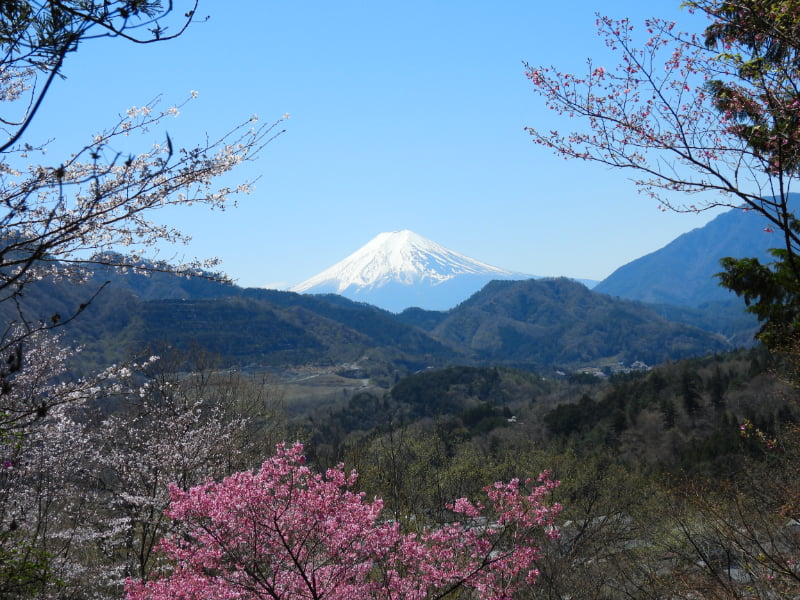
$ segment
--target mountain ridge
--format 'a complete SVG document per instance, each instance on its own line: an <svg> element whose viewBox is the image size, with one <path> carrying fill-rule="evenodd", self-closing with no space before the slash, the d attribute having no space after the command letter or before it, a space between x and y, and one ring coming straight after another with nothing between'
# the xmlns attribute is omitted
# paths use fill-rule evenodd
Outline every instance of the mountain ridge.
<svg viewBox="0 0 800 600"><path fill-rule="evenodd" d="M394 373L450 364L522 366L531 369L548 369L555 366L574 367L640 360L650 363L728 349L741 342L746 328L709 302L707 307L655 306L600 293L567 278L499 279L497 271L486 272L485 263L451 254L406 230L403 236L382 240L387 253L371 274L376 283L392 264L399 272L407 265L412 280L434 262L440 270L435 285L420 287L396 281L375 285L370 295L313 294L232 286L206 279L186 280L158 272L149 277L116 273L100 268L87 288L70 289L57 282L42 282L24 298L31 317L46 320L56 311L67 315L106 280L112 281L75 326L75 343L87 346L83 355L101 368L110 360L121 361L151 343L162 343L188 352L196 345L222 357L224 362L241 365L330 365L370 357L370 371L389 378ZM703 271L696 264L700 247L713 256L719 243L738 238L724 227L719 241L706 237L693 245L673 267L685 276L680 281L691 288L695 283L684 274ZM457 300L448 297L440 310L425 309L424 302L409 302L410 293L426 294L459 284L465 286ZM393 306L375 301L376 294L385 294L398 303ZM392 263L391 251L414 250ZM741 318L744 313L740 302L729 309ZM446 279L446 265L461 274Z"/></svg>
<svg viewBox="0 0 800 600"><path fill-rule="evenodd" d="M774 234L764 232L768 222L760 215L740 209L732 209L717 216L704 226L692 230L679 236L662 248L621 266L593 289L598 292L648 303L698 307L711 302L742 303L733 293L720 286L715 274L722 270L718 260L729 255L736 258L755 257L768 262L772 259L766 250L777 243Z"/></svg>
<svg viewBox="0 0 800 600"><path fill-rule="evenodd" d="M599 361L621 361L628 363L639 360L652 364L659 362L667 355L677 358L729 349L729 344L722 336L688 325L667 320L642 303L613 297L590 290L580 283L564 277L516 281L493 281L467 300L448 312L444 318L434 325L431 334L437 340L463 350L468 348L481 361L511 363L517 358L517 364L530 367L559 364L586 364ZM661 339L659 344L653 344L653 339Z"/></svg>
<svg viewBox="0 0 800 600"><path fill-rule="evenodd" d="M358 362L370 375L386 380L432 366L463 364L481 366L502 365L549 370L556 366L570 368L619 361L643 360L649 364L731 348L719 335L666 321L644 305L596 293L567 278L514 281L495 281L449 311L429 311L413 308L398 314L336 295L299 294L285 291L219 285L215 294L212 281L199 298L174 297L175 290L166 285L167 275L163 284L142 288L147 295L159 289L170 297L145 299L132 291L139 283L123 281L128 275L115 275L82 317L62 330L66 342L85 347L80 354L81 368L100 368L167 347L191 356L198 348L218 358L220 364L258 369L262 366L285 368ZM95 288L93 283L37 282L40 294L26 296L29 317L47 319L55 307L65 314Z"/></svg>

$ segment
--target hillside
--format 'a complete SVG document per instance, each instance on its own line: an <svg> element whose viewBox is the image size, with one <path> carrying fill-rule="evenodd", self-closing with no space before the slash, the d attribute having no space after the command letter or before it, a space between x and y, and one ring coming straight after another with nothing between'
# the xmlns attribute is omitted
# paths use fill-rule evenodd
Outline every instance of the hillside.
<svg viewBox="0 0 800 600"><path fill-rule="evenodd" d="M680 236L659 250L631 262L619 268L594 288L598 292L649 303L679 305L696 307L712 302L741 307L741 303L734 294L720 287L715 276L721 269L719 260L724 257L757 257L762 260L768 257L767 249L780 244L780 239L764 231L766 224L764 219L752 212L734 209L720 215L703 227L695 229Z"/></svg>
<svg viewBox="0 0 800 600"><path fill-rule="evenodd" d="M473 354L479 361L531 366L588 364L606 361L621 361L627 364L637 360L652 364L675 358L724 350L729 346L721 337L696 328L668 321L649 308L639 303L618 299L591 291L581 284L562 278L511 282L495 281L454 309L431 332L436 339Z"/></svg>
<svg viewBox="0 0 800 600"><path fill-rule="evenodd" d="M409 310L398 315L335 295L304 295L273 290L245 289L206 281L193 283L200 298L191 298L190 287L157 280L151 284L116 274L82 315L62 329L67 341L85 346L81 358L87 366L99 367L145 353L148 347L170 347L188 353L201 349L218 356L223 365L288 367L308 364L333 365L369 358L365 366L373 377L392 377L430 366L464 365L511 365L534 369L567 368L621 361L627 364L637 360L652 364L671 359L723 350L729 347L722 337L692 327L671 322L644 305L599 294L569 279L494 281L454 309L446 312ZM98 289L95 281L80 287L66 282L42 282L26 296L28 318L50 319L55 310L66 316ZM168 298L145 299L137 295L134 289L146 297L161 289Z"/></svg>
<svg viewBox="0 0 800 600"><path fill-rule="evenodd" d="M104 326L100 335L92 334L101 323L85 323L78 340L85 343L85 355L99 366L103 361L118 361L142 353L145 347L169 347L188 354L201 350L217 356L221 365L288 367L307 364L332 365L359 360L370 353L371 375L378 376L400 368L401 372L455 359L456 353L416 327L394 321L389 314L366 305L331 303L320 297L305 299L294 293L239 289L236 296L190 300L132 300L126 296L127 302L122 309L124 317L116 321L115 326Z"/></svg>

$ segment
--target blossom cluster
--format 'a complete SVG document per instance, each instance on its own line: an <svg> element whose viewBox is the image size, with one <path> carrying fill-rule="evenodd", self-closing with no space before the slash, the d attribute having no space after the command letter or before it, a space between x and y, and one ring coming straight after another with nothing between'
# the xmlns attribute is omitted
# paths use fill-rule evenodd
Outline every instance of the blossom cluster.
<svg viewBox="0 0 800 600"><path fill-rule="evenodd" d="M535 565L539 552L536 534L557 535L553 522L561 507L544 503L544 498L558 484L543 473L539 485L529 490L517 480L496 484L485 489L493 510L463 498L452 503L451 510L466 520L404 533L396 521L381 519L382 501L352 490L358 474L345 472L341 466L316 474L305 462L302 444L278 444L276 453L257 470L237 473L217 482L210 481L185 491L172 485L169 514L178 530L160 542L160 549L174 567L169 574L155 574L153 579L128 581L128 600L200 599L210 597L248 599L271 598L279 599L326 598L333 600L380 598L414 600L444 596L463 588L474 590L481 599L506 599L523 583L534 583L538 574Z"/></svg>
<svg viewBox="0 0 800 600"><path fill-rule="evenodd" d="M598 33L621 58L616 66L588 64L585 75L563 72L554 67L527 65L526 74L547 107L560 115L581 120L582 126L569 133L532 127L525 128L535 142L551 149L563 157L589 160L635 172L640 190L660 200L667 209L694 211L714 207L746 204L764 213L778 226L780 207L762 206L763 192L788 185L790 179L775 181L777 174L794 176L800 163L796 150L800 145L796 124L800 103L796 91L800 76L798 65L787 60L778 66L758 56L757 44L742 34L742 27L715 38L708 33L717 25L735 23L738 17L722 15L721 2L703 1L686 3L707 11L712 20L706 36L678 31L674 22L657 19L645 20L641 31L627 19L597 18ZM684 206L671 200L671 192L714 192L702 202ZM744 3L752 19L760 3Z"/></svg>

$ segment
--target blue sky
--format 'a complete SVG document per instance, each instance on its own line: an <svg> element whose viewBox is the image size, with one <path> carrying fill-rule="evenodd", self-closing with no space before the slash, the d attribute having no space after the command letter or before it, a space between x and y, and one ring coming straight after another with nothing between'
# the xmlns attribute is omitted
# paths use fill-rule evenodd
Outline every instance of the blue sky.
<svg viewBox="0 0 800 600"><path fill-rule="evenodd" d="M581 71L588 56L602 61L607 50L593 28L596 12L639 22L649 15L673 18L698 31L703 22L679 9L679 1L529 2L508 1L304 2L276 3L264 0L240 0L228 3L204 1L198 14L211 16L175 41L140 47L114 39L87 43L67 60L64 79L48 98L28 141L56 137L49 159L114 121L117 114L162 94L167 105L180 102L194 89L200 93L166 129L176 145L190 145L208 132L217 134L255 113L268 122L288 112L287 132L235 175L240 179L260 177L253 195L241 197L237 209L215 214L199 207L164 215L194 238L190 247L163 251L165 256L220 256L225 271L244 286L289 286L310 277L351 253L381 232L408 228L458 252L502 268L533 274L602 279L621 265L661 247L680 234L706 223L713 215L678 215L659 212L656 202L638 194L625 173L582 162L564 161L533 144L522 129L527 125L547 128L553 118L524 77L523 61Z"/></svg>

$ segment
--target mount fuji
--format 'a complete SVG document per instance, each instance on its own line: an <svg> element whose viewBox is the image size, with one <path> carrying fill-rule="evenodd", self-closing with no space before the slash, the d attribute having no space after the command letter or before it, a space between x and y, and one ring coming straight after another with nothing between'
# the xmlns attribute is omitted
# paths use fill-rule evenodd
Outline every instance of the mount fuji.
<svg viewBox="0 0 800 600"><path fill-rule="evenodd" d="M321 294L332 293L341 295L355 301L365 302L393 312L399 312L411 306L430 310L448 310L478 291L491 280L509 280L530 279L534 276L504 270L468 257L446 248L409 230L381 233L351 255L315 276L291 288L292 292Z"/></svg>

